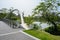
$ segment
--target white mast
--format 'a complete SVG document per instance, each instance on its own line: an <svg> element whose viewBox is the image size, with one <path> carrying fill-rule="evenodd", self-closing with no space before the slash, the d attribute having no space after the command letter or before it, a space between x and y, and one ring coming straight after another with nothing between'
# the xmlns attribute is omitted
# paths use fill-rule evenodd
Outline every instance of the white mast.
<svg viewBox="0 0 60 40"><path fill-rule="evenodd" d="M24 23L23 14L25 13L23 12L20 14L21 18L21 23L22 27L26 29L27 31L29 29L26 23Z"/></svg>

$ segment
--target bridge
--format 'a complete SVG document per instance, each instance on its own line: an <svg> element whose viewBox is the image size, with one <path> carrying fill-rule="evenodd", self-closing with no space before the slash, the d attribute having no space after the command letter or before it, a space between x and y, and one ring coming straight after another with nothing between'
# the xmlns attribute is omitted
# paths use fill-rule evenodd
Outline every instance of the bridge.
<svg viewBox="0 0 60 40"><path fill-rule="evenodd" d="M27 35L22 32L23 29L22 28L16 29L11 28L11 27L4 22L2 21L0 21L0 40L35 40L35 39Z"/></svg>
<svg viewBox="0 0 60 40"><path fill-rule="evenodd" d="M22 13L17 9L11 10L10 8L10 13L14 13L12 12L17 11L17 13L19 16L20 18L21 16L21 24L20 24L15 21L15 22L9 19L6 19L7 16L9 16L7 13L6 17L3 18L3 21L6 22L8 22L6 23L10 25L10 28L12 24L13 28L16 28L20 26L25 29L28 30L29 29L27 25L24 21L23 16L24 13L22 11ZM11 18L11 15L10 16ZM15 24L15 25L14 26L14 24Z"/></svg>
<svg viewBox="0 0 60 40"><path fill-rule="evenodd" d="M6 18L8 15L2 19L0 21L0 40L38 40L36 38L23 32L24 28L26 30L30 29L29 28L26 24L25 22L24 24L23 13L19 13L20 12L16 9L14 10L13 10L10 12L17 11L18 11L18 16L19 14L21 18L21 24L16 22L9 19L6 19ZM20 27L20 28L19 29L19 27Z"/></svg>

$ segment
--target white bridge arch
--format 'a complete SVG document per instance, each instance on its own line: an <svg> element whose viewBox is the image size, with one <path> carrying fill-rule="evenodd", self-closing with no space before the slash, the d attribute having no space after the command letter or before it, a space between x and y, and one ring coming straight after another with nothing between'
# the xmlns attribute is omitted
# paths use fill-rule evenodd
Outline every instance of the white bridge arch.
<svg viewBox="0 0 60 40"><path fill-rule="evenodd" d="M14 11L18 11L17 12L19 16L20 18L21 16L21 25L24 29L28 30L29 29L27 25L24 21L23 16L23 11L22 13L17 9L11 10L10 8L10 13L13 13ZM8 14L5 18L4 16L4 19L8 16Z"/></svg>
<svg viewBox="0 0 60 40"><path fill-rule="evenodd" d="M29 29L27 25L24 21L23 16L23 11L21 14L20 11L17 9L13 10L14 11L18 11L18 14L21 18L21 25L24 29L28 30Z"/></svg>

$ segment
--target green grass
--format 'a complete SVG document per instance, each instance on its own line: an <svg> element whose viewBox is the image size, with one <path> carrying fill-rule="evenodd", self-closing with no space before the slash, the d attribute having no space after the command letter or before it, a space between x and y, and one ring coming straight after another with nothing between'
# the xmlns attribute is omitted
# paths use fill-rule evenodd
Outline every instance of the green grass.
<svg viewBox="0 0 60 40"><path fill-rule="evenodd" d="M28 33L29 34L38 38L42 40L60 40L60 36L58 36L52 35L44 31L32 30L25 30L24 32Z"/></svg>

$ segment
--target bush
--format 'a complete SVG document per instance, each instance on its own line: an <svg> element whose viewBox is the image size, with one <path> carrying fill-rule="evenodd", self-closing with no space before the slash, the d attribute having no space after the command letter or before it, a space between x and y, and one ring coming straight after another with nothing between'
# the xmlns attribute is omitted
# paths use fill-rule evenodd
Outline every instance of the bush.
<svg viewBox="0 0 60 40"><path fill-rule="evenodd" d="M47 28L45 28L45 31L51 34L56 35L60 35L60 26L57 27L57 29L59 30L55 31L53 26Z"/></svg>
<svg viewBox="0 0 60 40"><path fill-rule="evenodd" d="M36 24L32 24L34 25L33 29L36 30L40 29L38 28L40 27Z"/></svg>

